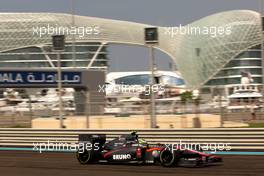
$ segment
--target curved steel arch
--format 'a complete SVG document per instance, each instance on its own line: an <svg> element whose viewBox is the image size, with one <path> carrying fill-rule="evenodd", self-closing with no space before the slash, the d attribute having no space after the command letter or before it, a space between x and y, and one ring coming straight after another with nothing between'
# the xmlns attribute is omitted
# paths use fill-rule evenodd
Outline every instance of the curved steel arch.
<svg viewBox="0 0 264 176"><path fill-rule="evenodd" d="M204 28L230 26L232 27L231 34L214 37L207 35L191 35L183 34L169 35L167 27L158 27L159 31L159 44L155 47L164 52L170 56L177 65L178 68L189 87L194 88L200 87L206 82L215 74L238 53L253 45L261 43L260 16L257 12L246 10L238 10L234 11L229 11L216 14L206 17L185 26L186 27L195 27ZM40 38L34 31L50 27L54 28L65 27L71 29L71 20L72 16L68 14L44 13L0 13L0 52L6 50L22 47L26 45L41 45L47 43L51 43L51 34L43 34ZM75 25L78 29L88 27L99 27L100 31L99 35L84 35L70 34L66 36L69 43L74 35L76 42L96 42L125 44L129 44L145 46L144 37L144 28L152 26L145 24L91 17L79 16L75 16ZM200 55L196 56L195 51L199 47ZM179 29L179 27L174 27L174 29Z"/></svg>

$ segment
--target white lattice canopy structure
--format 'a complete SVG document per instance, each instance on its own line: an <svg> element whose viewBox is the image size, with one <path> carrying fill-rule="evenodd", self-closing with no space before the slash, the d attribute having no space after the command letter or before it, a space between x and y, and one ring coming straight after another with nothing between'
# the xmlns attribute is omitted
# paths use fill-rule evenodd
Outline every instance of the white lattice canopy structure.
<svg viewBox="0 0 264 176"><path fill-rule="evenodd" d="M233 58L243 51L261 43L260 15L256 12L247 10L238 10L219 13L203 18L188 25L188 27L213 27L227 26L231 26L231 33L219 36L204 35L202 34L198 35L180 34L170 35L167 27L159 27L159 43L156 48L166 53L173 59L186 82L190 87L195 88L199 87L205 83L210 79ZM46 33L41 35L37 34L37 30L44 27L57 28L62 27L69 28L73 27L72 20L72 16L68 14L42 13L0 13L0 53L19 53L23 52L23 48L29 48L33 53L41 51L46 52L50 52L45 48L51 44L51 34ZM67 43L71 43L74 39L77 44L88 43L99 43L98 47L89 53L93 55L89 59L85 58L76 58L78 63L88 69L92 67L95 60L102 50L104 45L113 43L139 45L145 45L144 38L144 28L152 25L123 21L82 16L75 16L74 28L82 29L88 26L99 31L95 33L87 35L78 35L75 33L68 33L66 36ZM47 67L56 67L51 56L48 54L43 56L43 60L47 63ZM17 62L10 57L9 60L5 60L6 57L0 57L0 62L4 63ZM41 59L34 61L34 58L27 58L32 62L40 62ZM67 67L66 60L71 61L71 57L64 59ZM18 62L25 62L24 59Z"/></svg>

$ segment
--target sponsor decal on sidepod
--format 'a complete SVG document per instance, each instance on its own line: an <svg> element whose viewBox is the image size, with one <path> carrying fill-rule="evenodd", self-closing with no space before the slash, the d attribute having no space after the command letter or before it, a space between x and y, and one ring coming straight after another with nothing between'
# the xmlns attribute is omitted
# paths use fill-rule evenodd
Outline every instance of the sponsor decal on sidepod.
<svg viewBox="0 0 264 176"><path fill-rule="evenodd" d="M121 154L119 155L113 155L113 160L127 160L131 159L131 155L129 154Z"/></svg>

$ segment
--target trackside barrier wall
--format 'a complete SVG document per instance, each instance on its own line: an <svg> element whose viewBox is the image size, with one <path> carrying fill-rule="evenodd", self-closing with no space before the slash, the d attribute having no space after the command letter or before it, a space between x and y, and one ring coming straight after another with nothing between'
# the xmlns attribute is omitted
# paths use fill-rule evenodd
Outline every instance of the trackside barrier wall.
<svg viewBox="0 0 264 176"><path fill-rule="evenodd" d="M162 143L169 144L182 142L183 143L228 143L232 148L232 150L264 150L264 128L213 128L199 129L191 128L189 129L175 129L169 130L155 129L151 129L137 130L140 137L145 139L148 142L152 144ZM129 130L115 129L94 130L90 129L85 130L57 129L31 129L19 128L15 129L7 128L2 128L0 131L0 147L32 147L34 143L49 142L78 143L78 134L106 134L108 141L122 134L127 134L130 132Z"/></svg>

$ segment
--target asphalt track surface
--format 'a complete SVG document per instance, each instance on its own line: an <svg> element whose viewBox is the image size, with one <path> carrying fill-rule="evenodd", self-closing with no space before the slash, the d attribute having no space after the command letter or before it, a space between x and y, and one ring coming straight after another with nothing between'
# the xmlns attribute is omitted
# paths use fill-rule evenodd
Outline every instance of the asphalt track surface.
<svg viewBox="0 0 264 176"><path fill-rule="evenodd" d="M264 176L264 156L223 156L225 162L220 166L213 166L201 168L184 168L180 167L176 168L165 168L158 166L117 165L98 164L94 165L80 165L75 158L75 153L43 153L19 151L0 151L0 176L71 176L130 176L134 175L139 176L173 176L171 175L180 176L194 176L198 175L209 176L214 176L223 175L227 176L231 175L248 176L259 175Z"/></svg>

